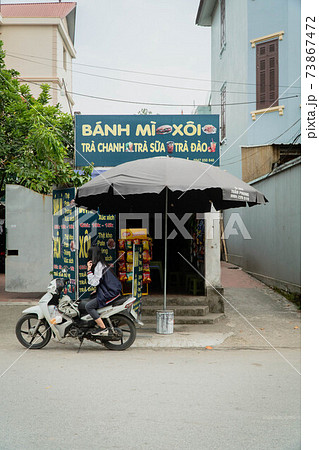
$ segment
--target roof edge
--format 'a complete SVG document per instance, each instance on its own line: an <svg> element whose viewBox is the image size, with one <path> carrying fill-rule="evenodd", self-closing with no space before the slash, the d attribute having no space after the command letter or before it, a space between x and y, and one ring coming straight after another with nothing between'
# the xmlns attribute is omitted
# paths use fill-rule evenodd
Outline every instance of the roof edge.
<svg viewBox="0 0 319 450"><path fill-rule="evenodd" d="M301 164L301 156L298 156L298 157L291 160L284 164L283 164L275 169L273 172L269 173L251 181L247 183L251 185L252 185L259 182L271 177L277 174L297 165Z"/></svg>
<svg viewBox="0 0 319 450"><path fill-rule="evenodd" d="M212 16L217 0L200 0L200 4L199 5L195 22L196 25L203 26L211 26L212 22Z"/></svg>

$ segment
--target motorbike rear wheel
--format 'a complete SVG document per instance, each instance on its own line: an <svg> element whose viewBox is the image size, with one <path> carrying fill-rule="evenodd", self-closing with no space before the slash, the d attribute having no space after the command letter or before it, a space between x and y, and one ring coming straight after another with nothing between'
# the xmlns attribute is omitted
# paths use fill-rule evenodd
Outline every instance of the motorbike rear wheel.
<svg viewBox="0 0 319 450"><path fill-rule="evenodd" d="M19 319L16 325L16 334L17 338L22 345L27 348L34 349L40 349L47 345L51 338L51 329L49 325L44 318L42 319L39 326L37 330L36 329L38 322L38 318L36 314L26 314Z"/></svg>
<svg viewBox="0 0 319 450"><path fill-rule="evenodd" d="M136 329L134 324L128 317L121 315L113 315L110 319L114 328L119 334L121 338L115 338L112 341L111 338L105 339L102 340L103 345L107 348L111 350L115 350L120 351L125 350L131 346L135 340L136 336ZM107 321L105 319L103 320L107 328L109 326Z"/></svg>

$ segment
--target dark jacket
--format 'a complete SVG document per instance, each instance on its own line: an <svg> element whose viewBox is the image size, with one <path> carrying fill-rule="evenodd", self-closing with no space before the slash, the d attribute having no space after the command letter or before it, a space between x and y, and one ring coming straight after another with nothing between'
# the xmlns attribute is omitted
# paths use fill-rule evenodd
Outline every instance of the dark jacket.
<svg viewBox="0 0 319 450"><path fill-rule="evenodd" d="M99 308L104 307L107 302L113 298L121 294L122 287L121 283L115 275L112 269L106 267L103 272L102 277L96 291L96 297L98 301Z"/></svg>

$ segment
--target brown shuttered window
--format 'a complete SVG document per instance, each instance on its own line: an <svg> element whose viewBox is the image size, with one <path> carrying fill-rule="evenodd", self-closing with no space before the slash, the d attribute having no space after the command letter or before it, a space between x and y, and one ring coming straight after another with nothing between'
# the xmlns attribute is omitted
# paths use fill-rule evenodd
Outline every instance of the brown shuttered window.
<svg viewBox="0 0 319 450"><path fill-rule="evenodd" d="M221 90L221 106L220 125L220 140L222 141L226 136L226 86L223 86Z"/></svg>
<svg viewBox="0 0 319 450"><path fill-rule="evenodd" d="M220 47L222 50L226 42L226 31L225 12L225 0L220 0Z"/></svg>
<svg viewBox="0 0 319 450"><path fill-rule="evenodd" d="M278 106L278 39L256 45L256 109L262 109L274 106Z"/></svg>

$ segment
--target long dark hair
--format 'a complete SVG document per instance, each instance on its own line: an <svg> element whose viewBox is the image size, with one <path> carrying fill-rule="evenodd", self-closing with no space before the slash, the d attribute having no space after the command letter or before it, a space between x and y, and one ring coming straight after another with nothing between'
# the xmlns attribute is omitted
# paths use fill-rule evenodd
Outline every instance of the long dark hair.
<svg viewBox="0 0 319 450"><path fill-rule="evenodd" d="M105 267L106 265L106 264L104 256L102 253L101 248L98 246L93 246L89 248L88 253L88 261L92 261L92 269L91 269L94 273L94 270L98 262L101 262Z"/></svg>

